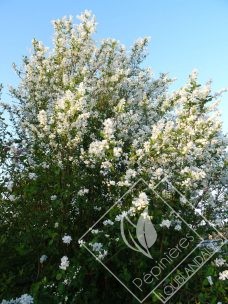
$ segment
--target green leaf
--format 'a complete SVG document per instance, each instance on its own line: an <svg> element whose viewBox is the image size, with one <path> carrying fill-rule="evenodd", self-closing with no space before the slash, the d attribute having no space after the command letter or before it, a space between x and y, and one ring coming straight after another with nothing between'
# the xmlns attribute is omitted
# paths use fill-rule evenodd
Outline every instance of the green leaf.
<svg viewBox="0 0 228 304"><path fill-rule="evenodd" d="M61 280L62 276L61 272L60 274L59 272L56 276L56 280L59 280L57 281Z"/></svg>

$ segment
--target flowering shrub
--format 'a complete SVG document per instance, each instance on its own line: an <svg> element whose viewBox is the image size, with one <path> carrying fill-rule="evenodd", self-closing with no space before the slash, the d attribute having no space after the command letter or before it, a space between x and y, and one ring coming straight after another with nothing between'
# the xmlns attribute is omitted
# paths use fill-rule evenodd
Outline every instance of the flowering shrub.
<svg viewBox="0 0 228 304"><path fill-rule="evenodd" d="M226 136L222 132L217 106L220 93L211 93L210 82L203 86L198 83L197 74L194 70L184 87L172 93L168 91L171 80L166 74L161 74L158 79L154 79L150 69L143 67L142 63L145 57L148 38L139 39L128 52L124 46L114 39L105 39L99 45L91 38L96 28L95 17L88 10L79 16L80 24L74 25L70 17L52 22L55 30L53 50L49 50L39 41L33 40L33 51L30 57L24 57L22 69L16 69L21 78L20 86L9 90L16 102L14 106L1 102L0 123L1 196L0 201L0 292L3 303L109 303L135 303L134 299L90 256L88 256L77 240L120 197L142 176L153 187L163 176L168 176L171 182L223 232L226 215L225 202L227 198ZM174 303L227 303L225 282L227 278L226 261L221 251L215 260L198 272L173 299ZM120 220L127 214L133 219L151 204L145 192L138 189L139 193L133 197L128 209L116 208L113 218L103 221L103 226L92 230L93 240L87 245L102 259L110 256L123 245L116 235ZM157 231L164 231L164 242L168 242L171 248L173 240L170 236L182 230L181 223L165 214L164 220L157 223ZM183 207L182 212L188 214L189 223L200 226L196 215ZM35 300L22 300L3 300L17 297L26 292ZM212 231L201 228L206 239L216 238ZM173 204L181 198L170 195L166 198ZM4 119L3 112L8 112L10 119L9 126ZM113 241L112 246L105 245L105 238ZM157 303L157 298L150 298L147 303ZM138 261L132 261L132 268L137 266ZM127 262L129 257L122 255ZM127 270L123 275L128 278Z"/></svg>

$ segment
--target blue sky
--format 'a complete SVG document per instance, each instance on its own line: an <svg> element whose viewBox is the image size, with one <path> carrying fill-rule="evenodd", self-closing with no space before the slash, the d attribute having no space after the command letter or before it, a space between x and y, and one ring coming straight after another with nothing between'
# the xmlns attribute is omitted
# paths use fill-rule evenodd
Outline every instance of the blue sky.
<svg viewBox="0 0 228 304"><path fill-rule="evenodd" d="M189 73L195 68L199 70L201 82L213 79L213 90L219 90L228 86L228 0L222 0L121 0L109 1L97 0L0 0L0 35L1 39L0 54L0 83L15 85L18 80L12 69L12 62L20 64L22 55L27 55L31 46L31 41L34 37L43 41L46 45L51 46L53 29L50 21L65 15L75 16L86 9L92 10L97 17L98 25L97 39L109 37L116 38L129 47L138 37L151 36L151 41L147 65L151 66L156 76L161 72L169 72L171 76L178 78L173 88L181 86L185 81ZM228 94L226 93L222 99L221 110L224 123L224 130L228 132ZM3 97L9 100L5 89Z"/></svg>

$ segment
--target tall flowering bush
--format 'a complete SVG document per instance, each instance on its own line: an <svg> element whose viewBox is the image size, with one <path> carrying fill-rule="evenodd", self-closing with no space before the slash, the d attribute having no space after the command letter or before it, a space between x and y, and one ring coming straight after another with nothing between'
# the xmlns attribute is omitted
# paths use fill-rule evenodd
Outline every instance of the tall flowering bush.
<svg viewBox="0 0 228 304"><path fill-rule="evenodd" d="M71 17L53 21L54 29L53 49L49 50L40 41L32 40L33 50L30 57L24 57L22 67L16 70L21 79L19 87L9 89L14 103L10 104L1 103L0 122L0 157L1 163L0 232L0 292L2 299L17 298L26 293L32 295L35 303L135 303L134 299L107 273L96 262L93 257L87 255L78 241L79 237L142 176L152 188L165 176L197 207L223 231L226 220L227 179L226 152L227 138L222 132L217 106L220 93L212 93L210 83L200 86L195 70L189 77L186 84L175 92L169 92L169 86L172 81L165 73L155 80L149 68L142 66L149 38L138 39L129 51L115 39L106 39L98 43L91 37L96 29L95 17L87 11L79 16L80 23L74 26ZM224 282L227 278L226 262L219 252L216 260L211 262L193 278L176 296L176 303L214 303L227 301ZM117 238L114 244L105 246L104 238L112 237L104 232L110 226L114 237L120 220L126 211L134 219L150 202L143 191L139 196L133 197L127 211L117 207L114 219L104 221L102 229L93 230L94 240L88 244L93 252L98 253L100 260L110 256L123 245ZM182 229L177 222L173 233L173 223L167 219L158 224L159 229L165 231L166 241L172 243L170 236ZM183 207L183 212L188 212L188 219L193 224L197 223L195 215ZM205 238L216 238L208 229L205 233ZM10 125L4 119L3 112L8 112ZM175 205L176 197L166 196ZM156 303L157 299L149 299L147 303Z"/></svg>

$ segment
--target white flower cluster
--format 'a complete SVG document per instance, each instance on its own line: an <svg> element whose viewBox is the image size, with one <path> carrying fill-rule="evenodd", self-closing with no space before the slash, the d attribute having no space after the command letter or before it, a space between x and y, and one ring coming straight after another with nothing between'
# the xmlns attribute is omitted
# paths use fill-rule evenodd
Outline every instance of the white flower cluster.
<svg viewBox="0 0 228 304"><path fill-rule="evenodd" d="M105 152L109 147L107 140L103 140L101 141L95 141L91 143L89 147L89 151L88 151L90 155L93 155L97 157L103 157Z"/></svg>
<svg viewBox="0 0 228 304"><path fill-rule="evenodd" d="M130 180L134 178L135 176L136 178L137 172L136 171L132 169L129 169L126 171L125 178L129 183L130 181Z"/></svg>
<svg viewBox="0 0 228 304"><path fill-rule="evenodd" d="M93 234L98 234L99 232L99 230L97 229L92 229L91 232Z"/></svg>
<svg viewBox="0 0 228 304"><path fill-rule="evenodd" d="M85 241L81 240L79 240L78 243L80 247L84 247L83 246L85 243Z"/></svg>
<svg viewBox="0 0 228 304"><path fill-rule="evenodd" d="M170 228L171 224L171 221L167 219L163 219L160 225L162 227Z"/></svg>
<svg viewBox="0 0 228 304"><path fill-rule="evenodd" d="M89 193L89 189L85 188L83 188L79 190L78 193L79 196L83 196L88 193Z"/></svg>
<svg viewBox="0 0 228 304"><path fill-rule="evenodd" d="M181 225L181 221L179 220L173 220L171 221L167 219L163 219L161 223L160 222L160 227L165 227L169 229L172 225L174 228L174 230L179 231L182 229Z"/></svg>
<svg viewBox="0 0 228 304"><path fill-rule="evenodd" d="M113 149L113 153L114 157L119 158L120 157L122 152L122 148L120 147L114 147Z"/></svg>
<svg viewBox="0 0 228 304"><path fill-rule="evenodd" d="M181 224L176 224L174 228L174 230L180 231L182 229Z"/></svg>
<svg viewBox="0 0 228 304"><path fill-rule="evenodd" d="M61 259L61 263L59 267L60 269L65 270L69 267L69 260L67 256L63 256Z"/></svg>
<svg viewBox="0 0 228 304"><path fill-rule="evenodd" d="M99 252L98 257L96 257L100 260L103 260L107 255L108 254L107 250L103 250L103 252Z"/></svg>
<svg viewBox="0 0 228 304"><path fill-rule="evenodd" d="M148 198L146 194L147 193L141 192L138 197L133 200L132 203L133 207L131 207L130 211L132 212L139 211L146 208L148 206L149 202Z"/></svg>
<svg viewBox="0 0 228 304"><path fill-rule="evenodd" d="M45 110L41 110L38 115L38 120L41 126L46 126L47 124L47 115Z"/></svg>
<svg viewBox="0 0 228 304"><path fill-rule="evenodd" d="M69 235L64 235L62 238L63 243L66 244L70 244L72 240L72 237Z"/></svg>
<svg viewBox="0 0 228 304"><path fill-rule="evenodd" d="M224 271L219 273L219 280L227 280L228 278L228 270L224 270Z"/></svg>
<svg viewBox="0 0 228 304"><path fill-rule="evenodd" d="M14 299L8 300L10 301L4 300L0 303L2 304L33 304L34 302L34 301L33 297L27 294L23 294L21 297Z"/></svg>
<svg viewBox="0 0 228 304"><path fill-rule="evenodd" d="M40 258L40 263L42 264L48 259L47 255L42 255Z"/></svg>
<svg viewBox="0 0 228 304"><path fill-rule="evenodd" d="M28 179L35 180L37 179L37 174L35 173L29 173L28 177L30 178Z"/></svg>
<svg viewBox="0 0 228 304"><path fill-rule="evenodd" d="M222 258L216 258L214 261L215 265L218 267L219 267L223 266L226 262L226 260Z"/></svg>
<svg viewBox="0 0 228 304"><path fill-rule="evenodd" d="M112 139L114 137L115 125L113 121L113 119L109 118L105 120L103 124L104 126L104 131L103 129L104 134L107 139Z"/></svg>
<svg viewBox="0 0 228 304"><path fill-rule="evenodd" d="M128 212L124 211L123 212L115 217L115 221L119 222L120 221L128 215Z"/></svg>
<svg viewBox="0 0 228 304"><path fill-rule="evenodd" d="M97 251L97 252L101 250L103 247L104 246L100 243L94 242L96 243L90 243L89 245L91 246L93 251Z"/></svg>
<svg viewBox="0 0 228 304"><path fill-rule="evenodd" d="M107 221L106 219L103 223L103 225L108 226L106 225L111 225L111 227L114 223L109 219Z"/></svg>
<svg viewBox="0 0 228 304"><path fill-rule="evenodd" d="M89 244L92 248L93 251L97 254L97 258L100 260L104 259L107 255L108 254L107 250L104 250L103 248L103 244L101 243L96 242L94 243L89 243Z"/></svg>

